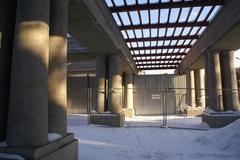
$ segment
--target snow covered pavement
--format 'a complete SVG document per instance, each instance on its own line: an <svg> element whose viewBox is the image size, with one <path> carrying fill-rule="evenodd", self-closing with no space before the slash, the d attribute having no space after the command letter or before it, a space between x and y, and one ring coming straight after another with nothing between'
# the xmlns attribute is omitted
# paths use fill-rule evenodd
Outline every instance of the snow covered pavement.
<svg viewBox="0 0 240 160"><path fill-rule="evenodd" d="M144 127L122 128L113 128L102 126L93 125L73 126L68 127L69 132L74 132L76 137L79 141L79 159L82 160L146 160L211 160L240 160L240 120L224 128L204 131L176 129L165 129L157 127Z"/></svg>

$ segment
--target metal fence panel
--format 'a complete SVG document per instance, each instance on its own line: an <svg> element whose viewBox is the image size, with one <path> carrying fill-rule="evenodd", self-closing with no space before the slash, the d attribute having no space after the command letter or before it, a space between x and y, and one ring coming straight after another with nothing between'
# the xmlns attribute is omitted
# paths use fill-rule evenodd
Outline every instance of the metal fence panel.
<svg viewBox="0 0 240 160"><path fill-rule="evenodd" d="M138 75L134 76L134 104L136 115L158 115L163 113L163 94L162 90L166 88L172 88L181 87L185 88L185 87L182 83L186 82L185 81L185 76L165 75ZM172 114L176 112L176 104L178 104L183 101L185 101L184 97L180 97L178 96L173 92L172 94L168 93L171 98L172 99L166 99L169 114ZM159 95L160 99L155 99L152 97Z"/></svg>
<svg viewBox="0 0 240 160"><path fill-rule="evenodd" d="M84 76L80 75L75 75L71 76L68 76L67 83L67 108L66 108L68 116L68 124L70 125L74 125L87 124L89 123L90 113L90 108L92 108L92 106L95 106L95 93L94 89L95 85L95 77Z"/></svg>

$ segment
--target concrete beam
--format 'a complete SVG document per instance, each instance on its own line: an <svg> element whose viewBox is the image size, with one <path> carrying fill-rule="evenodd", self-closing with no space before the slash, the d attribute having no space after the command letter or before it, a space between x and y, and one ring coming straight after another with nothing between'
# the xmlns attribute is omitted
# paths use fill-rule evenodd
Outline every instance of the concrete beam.
<svg viewBox="0 0 240 160"><path fill-rule="evenodd" d="M208 27L204 34L202 35L198 41L191 49L180 65L178 69L177 69L180 74L183 73L195 63L199 58L202 53L203 55L205 51L210 48L215 49L236 49L240 48L240 30L239 32L240 24L240 4L238 0L230 0L228 1L227 1L224 7L219 13L213 21Z"/></svg>
<svg viewBox="0 0 240 160"><path fill-rule="evenodd" d="M70 0L69 19L69 31L72 36L77 39L85 46L89 48L91 54L100 55L112 54L113 53L121 55L122 66L124 66L123 70L130 71L136 71L136 67L132 57L124 40L110 12L104 1L75 0Z"/></svg>

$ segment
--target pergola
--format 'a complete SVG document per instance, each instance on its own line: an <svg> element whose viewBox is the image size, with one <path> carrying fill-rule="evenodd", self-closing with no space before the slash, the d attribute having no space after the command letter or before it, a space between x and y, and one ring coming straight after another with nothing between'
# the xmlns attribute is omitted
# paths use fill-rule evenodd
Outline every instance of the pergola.
<svg viewBox="0 0 240 160"><path fill-rule="evenodd" d="M220 10L224 4L226 0L105 0L119 28L132 55L136 65L139 70L173 69L177 68L179 64L191 48L197 41Z"/></svg>

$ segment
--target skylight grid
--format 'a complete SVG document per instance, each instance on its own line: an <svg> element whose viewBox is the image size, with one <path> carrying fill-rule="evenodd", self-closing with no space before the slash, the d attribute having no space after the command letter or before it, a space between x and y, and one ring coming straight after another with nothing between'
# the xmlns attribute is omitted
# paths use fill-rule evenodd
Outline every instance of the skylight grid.
<svg viewBox="0 0 240 160"><path fill-rule="evenodd" d="M176 68L192 47L203 33L225 3L225 0L198 0L200 1L192 0L105 0L122 34L138 68L148 69L159 68L163 69ZM161 61L166 65L155 65Z"/></svg>

